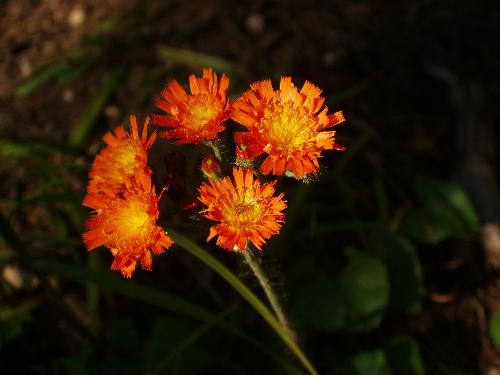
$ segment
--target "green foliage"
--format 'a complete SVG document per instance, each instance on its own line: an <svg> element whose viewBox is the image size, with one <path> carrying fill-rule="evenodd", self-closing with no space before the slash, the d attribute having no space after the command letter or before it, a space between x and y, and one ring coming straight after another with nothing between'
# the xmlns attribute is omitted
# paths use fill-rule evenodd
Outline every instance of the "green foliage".
<svg viewBox="0 0 500 375"><path fill-rule="evenodd" d="M392 339L384 349L373 350L358 353L348 358L330 374L335 375L397 375L401 374L408 375L424 375L425 373L421 357L417 345L411 338L404 336L399 336Z"/></svg>
<svg viewBox="0 0 500 375"><path fill-rule="evenodd" d="M421 297L423 288L422 281L422 272L415 248L409 240L386 229L377 227L373 235L373 246L384 262L387 268L390 282L390 297L388 309L392 312L397 313L418 313L421 308Z"/></svg>
<svg viewBox="0 0 500 375"><path fill-rule="evenodd" d="M191 50L175 48L168 46L160 46L158 49L158 53L161 59L167 62L171 62L173 61L184 64L192 68L197 69L211 67L216 71L222 73L230 73L238 70L234 63L225 59L212 55Z"/></svg>
<svg viewBox="0 0 500 375"><path fill-rule="evenodd" d="M278 321L274 315L258 297L232 272L219 261L198 245L176 231L170 230L169 234L175 242L177 244L201 260L224 279L255 309L277 334L289 348L297 358L311 374L317 374L315 369L289 332L285 330L283 326Z"/></svg>
<svg viewBox="0 0 500 375"><path fill-rule="evenodd" d="M472 205L467 196L461 187L454 183L442 181L420 176L415 178L413 187L420 203L418 207L409 211L402 223L402 230L414 239L424 243L435 244L449 237L468 238L477 234L480 226L476 213Z"/></svg>
<svg viewBox="0 0 500 375"><path fill-rule="evenodd" d="M383 352L382 350L373 350L375 351L370 351L359 353L347 359L341 367L331 372L331 375L390 375L394 374L390 370Z"/></svg>
<svg viewBox="0 0 500 375"><path fill-rule="evenodd" d="M9 341L14 339L21 334L26 323L30 321L31 317L30 313L32 309L38 306L38 301L30 301L17 306L4 306L0 307L0 349Z"/></svg>
<svg viewBox="0 0 500 375"><path fill-rule="evenodd" d="M498 346L500 346L500 311L496 311L492 316L489 323L489 331L490 337L494 344Z"/></svg>
<svg viewBox="0 0 500 375"><path fill-rule="evenodd" d="M99 117L105 105L108 101L126 72L126 65L121 65L114 69L103 84L88 108L84 111L82 115L75 125L73 130L69 137L68 142L69 146L73 148L77 148L81 146L88 136L96 124Z"/></svg>
<svg viewBox="0 0 500 375"><path fill-rule="evenodd" d="M28 110L37 110L26 103L54 85L56 90L85 75L93 65L101 67L96 72L97 92L81 101L85 105L77 109L75 126L63 134L68 141L58 146L51 140L0 140L0 175L15 171L13 187L9 187L9 198L1 198L0 234L0 261L15 255L23 259L22 267L46 277L54 287L54 300L45 299L50 292L37 288L48 311L68 294L84 300L77 306L98 345L83 334L80 347L69 349L75 354L59 359L55 370L75 374L102 373L192 374L207 373L227 374L264 373L303 374L305 369L314 374L316 362L326 373L345 375L423 375L425 371L418 345L408 334L407 315L422 311L423 279L417 244L422 243L438 251L440 242L448 238L469 239L477 237L480 226L475 210L464 191L457 184L429 177L409 175L415 205L408 208L407 183L390 174L407 166L392 155L403 147L412 156L411 144L392 138L400 125L401 112L384 118L396 122L394 129L378 127L362 118L365 110L371 115L387 105L349 107L349 98L366 90L370 99L375 80L355 78L348 86L326 91L329 108L346 111L347 132L339 131L340 143L349 147L344 153L324 153L318 177L294 187L287 181L280 180L276 190L285 192L289 204L283 229L264 250L264 263L268 256L282 269L270 278L282 284L282 297L290 295L291 322L298 326L296 339L280 326L259 289L247 282L245 271L238 273L238 255L212 252L196 244L196 234L188 229L181 235L169 229L180 217L162 213L165 226L177 244L154 262L164 262L166 274L139 272L131 281L101 269L95 253L87 258L80 237L88 211L80 204L89 166L83 147L93 133L102 135L106 130L98 128L106 104L124 95L116 95L122 82L134 92L134 98L127 98L126 113L144 113L152 108L157 89L172 76L173 68L213 68L218 74L231 73L231 87L238 93L238 77L265 73L271 78L298 73L284 60L273 70L273 56L264 46L277 51L286 34L266 32L266 40L256 43L257 34L250 34L227 16L221 29L232 31L235 45L242 38L246 40L245 53L219 55L198 51L188 38L211 27L210 8L202 18L210 22L181 29L173 24L174 38L163 40L165 26L155 35L154 22L163 24L168 12L157 12L145 2L142 10L135 9L116 19L109 19L96 34L85 34L77 53L41 67L13 90L11 97ZM13 292L5 287L6 302L0 309L0 347L21 342L33 323L31 310L40 305L28 291ZM500 345L500 312L490 317L489 334L495 345ZM436 137L430 139L422 124L426 137L416 141L420 158L422 149L433 147ZM179 256L188 276L168 267L171 259ZM466 372L439 364L439 374L462 374ZM301 34L298 25L287 23L288 34ZM257 52L261 61L253 67L241 64L249 62ZM62 313L58 317L71 332L71 320ZM176 246L182 247L204 263L181 252ZM172 4L172 14L185 21ZM299 71L298 80L312 79ZM328 84L342 79L326 76ZM305 55L317 56L311 48ZM51 339L43 330L43 341Z"/></svg>
<svg viewBox="0 0 500 375"><path fill-rule="evenodd" d="M393 373L395 374L416 375L424 375L425 371L418 347L414 340L406 336L398 336L393 338L385 348L385 354Z"/></svg>
<svg viewBox="0 0 500 375"><path fill-rule="evenodd" d="M66 67L63 65L54 65L46 68L42 70L37 74L31 77L22 84L18 86L15 92L15 96L18 98L22 98L27 96L41 87L45 84L50 80L54 78L58 75L65 71Z"/></svg>
<svg viewBox="0 0 500 375"><path fill-rule="evenodd" d="M389 300L389 281L386 267L380 259L353 249L347 249L346 254L348 261L338 277L333 279L324 277L318 278L309 284L305 284L298 293L297 298L296 308L301 319L305 324L319 330L337 331L342 329L355 332L371 330L379 325Z"/></svg>
<svg viewBox="0 0 500 375"><path fill-rule="evenodd" d="M94 60L93 56L86 53L78 52L73 56L68 56L65 61L54 65L50 64L41 68L40 70L17 86L14 92L16 98L21 99L35 92L51 81L56 81L61 84L65 84L71 82L82 75L87 71Z"/></svg>

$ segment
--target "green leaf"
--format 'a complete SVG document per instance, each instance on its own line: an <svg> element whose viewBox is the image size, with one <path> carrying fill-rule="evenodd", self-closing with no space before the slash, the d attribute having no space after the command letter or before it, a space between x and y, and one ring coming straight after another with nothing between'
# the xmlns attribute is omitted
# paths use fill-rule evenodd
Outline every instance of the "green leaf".
<svg viewBox="0 0 500 375"><path fill-rule="evenodd" d="M29 301L14 307L10 306L4 306L0 307L0 348L7 342L16 338L22 333L24 325L30 320L30 312L39 305L39 301Z"/></svg>
<svg viewBox="0 0 500 375"><path fill-rule="evenodd" d="M359 353L347 359L342 366L331 373L333 375L393 375L388 365L383 351L379 350L373 350L375 351L370 351ZM393 373L396 374L402 374L406 375L406 373Z"/></svg>
<svg viewBox="0 0 500 375"><path fill-rule="evenodd" d="M420 207L409 211L407 215L403 218L402 227L403 231L420 242L435 244L449 237L468 238L475 235L479 232L480 226L479 220L475 211L468 197L460 186L454 183L432 179L424 177L417 177L414 184L414 188L419 200Z"/></svg>
<svg viewBox="0 0 500 375"><path fill-rule="evenodd" d="M500 311L496 311L493 315L490 320L489 325L489 333L492 340L495 345L500 346Z"/></svg>
<svg viewBox="0 0 500 375"><path fill-rule="evenodd" d="M73 148L79 148L85 141L95 125L101 113L103 108L110 98L116 88L125 74L126 70L126 65L121 65L113 70L101 87L98 93L89 106L84 112L76 124L69 137L68 144Z"/></svg>
<svg viewBox="0 0 500 375"><path fill-rule="evenodd" d="M228 60L212 55L191 50L165 46L160 46L158 49L158 53L161 59L168 61L173 61L181 63L193 68L212 68L218 72L227 72L225 73L233 72L238 70L235 64Z"/></svg>
<svg viewBox="0 0 500 375"><path fill-rule="evenodd" d="M257 296L245 285L241 282L239 278L220 262L210 254L198 245L176 231L169 230L169 234L176 244L183 248L201 260L205 263L229 283L243 298L247 300L262 317L268 323L304 366L308 370L310 374L318 374L309 360L302 351L295 341L281 325L273 314Z"/></svg>
<svg viewBox="0 0 500 375"><path fill-rule="evenodd" d="M385 353L391 369L394 374L417 375L425 375L425 371L418 347L415 341L409 337L405 336L399 336L392 339L385 349Z"/></svg>
<svg viewBox="0 0 500 375"><path fill-rule="evenodd" d="M381 321L389 299L389 285L387 271L384 265L378 258L351 249L346 252L348 262L337 279L320 278L302 288L299 292L297 298L297 310L304 323L319 330L337 331L342 329L355 332L362 331L368 331L378 326Z"/></svg>
<svg viewBox="0 0 500 375"><path fill-rule="evenodd" d="M407 239L392 232L385 228L375 228L372 245L379 253L387 268L390 282L390 291L389 310L396 313L418 313L421 308L421 298L423 287L422 273L420 263L414 246Z"/></svg>

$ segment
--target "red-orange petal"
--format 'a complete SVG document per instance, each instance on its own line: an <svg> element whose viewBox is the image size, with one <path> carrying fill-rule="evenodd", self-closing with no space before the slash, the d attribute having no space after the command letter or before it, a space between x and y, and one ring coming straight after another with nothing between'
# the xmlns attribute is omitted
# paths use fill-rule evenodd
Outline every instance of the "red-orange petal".
<svg viewBox="0 0 500 375"><path fill-rule="evenodd" d="M307 80L300 91L295 87L290 77L282 77L280 81L280 88L275 91L269 79L253 83L248 90L234 103L231 118L247 128L248 132L235 134L235 139L240 149L247 155L252 158L264 153L269 154L260 167L261 172L265 174L283 175L290 172L298 179L302 178L307 174L317 172L319 165L318 160L323 150L331 149L340 150L342 147L335 143L335 132L329 131L321 131L337 125L345 120L341 111L327 116L328 107L323 108L324 99L321 95L321 90Z"/></svg>
<svg viewBox="0 0 500 375"><path fill-rule="evenodd" d="M228 250L245 251L249 240L257 249L261 250L263 245L270 237L279 232L284 216L282 212L286 207L286 202L282 193L275 197L274 182L262 184L258 179L254 178L252 169L233 168L233 178L225 177L216 181L210 179L209 184L203 183L199 190L199 200L207 207L201 212L205 217L218 223L211 227L207 241L217 236L217 245Z"/></svg>
<svg viewBox="0 0 500 375"><path fill-rule="evenodd" d="M153 122L159 126L169 127L170 129L160 133L161 138L176 139L175 144L198 143L204 140L216 139L218 133L224 130L223 123L230 117L230 106L226 97L229 80L224 74L219 83L216 74L210 69L203 69L201 79L193 74L189 75L189 83L191 94L187 94L177 81L171 81L163 91L156 103L157 107L170 115L153 115Z"/></svg>

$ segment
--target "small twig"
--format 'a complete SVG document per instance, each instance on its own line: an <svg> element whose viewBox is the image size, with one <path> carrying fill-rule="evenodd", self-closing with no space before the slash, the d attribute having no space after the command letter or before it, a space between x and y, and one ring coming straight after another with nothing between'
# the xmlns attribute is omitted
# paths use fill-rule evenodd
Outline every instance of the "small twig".
<svg viewBox="0 0 500 375"><path fill-rule="evenodd" d="M268 300L278 320L282 326L291 337L296 341L296 336L295 332L291 329L282 307L272 286L269 280L262 269L252 253L247 247L243 254L245 261L248 265L256 277L265 293Z"/></svg>

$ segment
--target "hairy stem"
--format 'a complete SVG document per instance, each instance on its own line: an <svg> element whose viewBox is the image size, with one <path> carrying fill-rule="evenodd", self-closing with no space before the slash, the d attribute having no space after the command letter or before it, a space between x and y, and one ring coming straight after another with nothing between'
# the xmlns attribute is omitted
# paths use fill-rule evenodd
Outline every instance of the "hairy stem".
<svg viewBox="0 0 500 375"><path fill-rule="evenodd" d="M296 340L296 336L295 332L291 329L285 314L277 296L269 280L260 266L258 262L255 258L251 251L247 248L243 253L245 261L248 265L259 282L278 320L282 326L293 339Z"/></svg>

